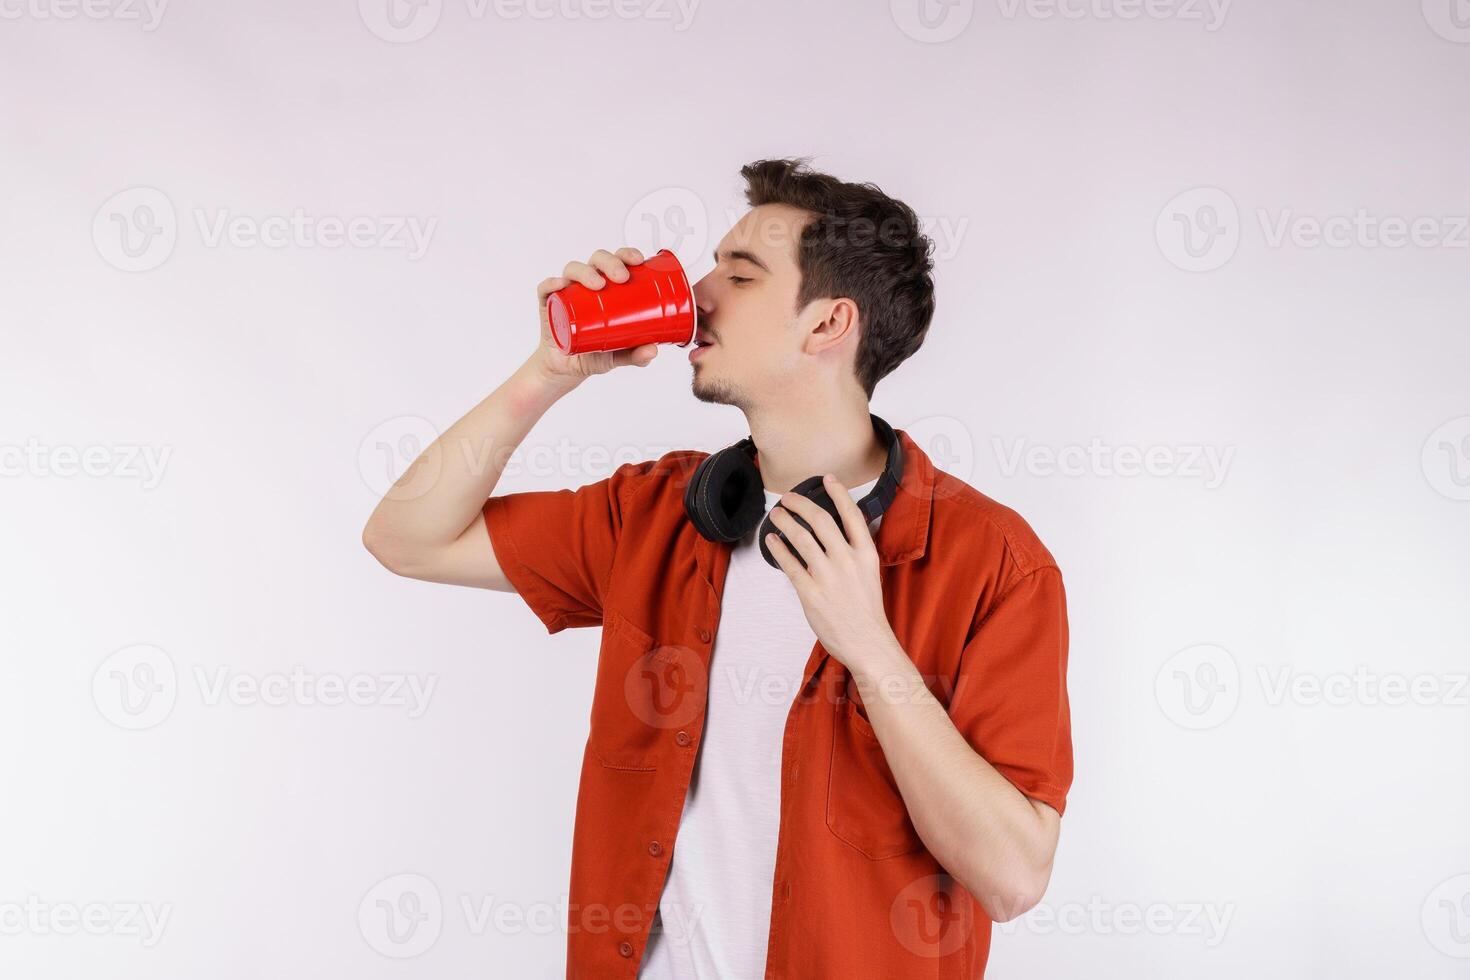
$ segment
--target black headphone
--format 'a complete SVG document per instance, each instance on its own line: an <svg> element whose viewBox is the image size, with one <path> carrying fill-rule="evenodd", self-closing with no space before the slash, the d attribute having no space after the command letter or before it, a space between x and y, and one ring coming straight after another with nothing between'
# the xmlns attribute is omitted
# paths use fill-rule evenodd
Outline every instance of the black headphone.
<svg viewBox="0 0 1470 980"><path fill-rule="evenodd" d="M699 464L684 491L684 511L700 534L708 540L727 542L738 540L748 533L765 512L764 486L755 463L757 449L751 436L710 455ZM885 512L896 496L902 478L904 459L901 443L892 427L880 417L869 413L875 431L887 449L886 467L871 490L855 502L869 524ZM812 500L830 514L840 529L844 525L837 509L825 488L821 474L800 481L791 491ZM766 513L757 537L762 556L771 567L781 568L765 543L766 534L776 532L805 568L806 563ZM796 513L788 511L800 526L811 532L811 526Z"/></svg>

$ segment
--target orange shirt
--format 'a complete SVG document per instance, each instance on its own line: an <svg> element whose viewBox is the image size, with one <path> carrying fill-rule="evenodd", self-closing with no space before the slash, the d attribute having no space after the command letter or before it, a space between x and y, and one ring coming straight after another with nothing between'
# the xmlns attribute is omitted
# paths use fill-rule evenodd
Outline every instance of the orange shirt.
<svg viewBox="0 0 1470 980"><path fill-rule="evenodd" d="M551 634L572 626L604 626L574 825L568 925L568 980L635 979L663 887L700 741L714 640L731 545L704 539L688 520L681 501L686 483L705 453L685 450L618 467L609 477L576 489L492 495L483 508L491 544L504 573ZM913 826L850 673L817 642L786 722L781 761L781 809L765 980L976 978L983 976L992 924L978 903L928 852ZM895 636L969 745L1027 796L1063 811L1073 775L1066 673L1068 633L1062 577L1052 557L1023 518L934 465L905 431L896 429L906 457L901 486L875 534L886 611Z"/></svg>

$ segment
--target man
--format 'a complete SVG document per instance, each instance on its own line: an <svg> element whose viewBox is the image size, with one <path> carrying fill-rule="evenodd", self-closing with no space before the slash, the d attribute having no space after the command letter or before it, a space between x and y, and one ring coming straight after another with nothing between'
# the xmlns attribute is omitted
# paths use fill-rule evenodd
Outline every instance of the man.
<svg viewBox="0 0 1470 980"><path fill-rule="evenodd" d="M933 316L932 252L912 210L870 184L845 183L790 159L743 167L750 209L715 248L716 267L694 287L702 346L690 352L695 398L739 407L749 424L767 511L783 535L765 539L778 569L763 560L754 530L730 544L703 537L684 510L684 490L705 452L681 451L620 467L608 478L577 489L492 495L506 456L555 401L612 367L649 364L658 347L562 356L550 339L545 296L574 281L598 290L644 260L636 250L600 251L540 284L541 344L512 377L437 440L378 506L364 532L365 545L392 572L421 579L518 592L552 634L570 626L604 626L573 842L568 977L721 980L982 976L993 921L1011 920L1038 902L1048 883L1072 766L1066 675L1067 627L1062 579L1053 558L1021 517L943 471L902 431L902 482L889 508L869 524L855 503L877 484L887 457L867 404L877 383L920 347ZM822 473L842 524L811 500L785 491Z"/></svg>

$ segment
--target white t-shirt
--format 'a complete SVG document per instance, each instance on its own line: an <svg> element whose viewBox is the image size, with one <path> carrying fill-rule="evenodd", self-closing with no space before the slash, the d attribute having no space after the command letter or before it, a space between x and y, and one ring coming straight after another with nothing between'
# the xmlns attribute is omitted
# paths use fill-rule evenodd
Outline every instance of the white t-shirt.
<svg viewBox="0 0 1470 980"><path fill-rule="evenodd" d="M765 970L780 809L781 750L786 721L816 640L794 587L783 571L766 563L755 540L759 524L733 545L722 597L718 629L712 653L704 734L688 791L656 920L639 975L640 980L761 980ZM877 478L848 491L855 501L874 488ZM782 495L765 490L767 513ZM882 517L868 527L875 535Z"/></svg>

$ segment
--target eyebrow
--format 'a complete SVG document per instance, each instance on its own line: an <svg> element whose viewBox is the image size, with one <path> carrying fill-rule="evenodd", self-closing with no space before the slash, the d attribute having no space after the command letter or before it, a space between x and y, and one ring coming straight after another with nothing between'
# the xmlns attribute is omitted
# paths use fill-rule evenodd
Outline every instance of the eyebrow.
<svg viewBox="0 0 1470 980"><path fill-rule="evenodd" d="M725 254L730 261L741 260L746 260L769 274L771 270L759 258L749 251L742 249L732 249ZM720 260L720 253L717 246L712 254L717 265Z"/></svg>

